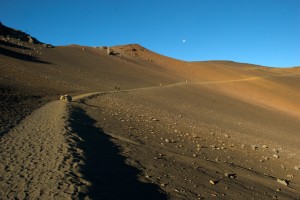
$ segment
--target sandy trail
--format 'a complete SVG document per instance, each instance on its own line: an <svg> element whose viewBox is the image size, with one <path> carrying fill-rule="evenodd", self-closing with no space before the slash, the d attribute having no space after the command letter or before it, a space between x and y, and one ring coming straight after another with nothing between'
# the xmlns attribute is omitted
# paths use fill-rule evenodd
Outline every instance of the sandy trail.
<svg viewBox="0 0 300 200"><path fill-rule="evenodd" d="M73 98L74 100L78 100L83 98L90 97L95 95L104 94L108 94L118 92L127 92L144 90L148 90L160 88L165 88L183 85L194 84L204 85L207 84L212 84L231 83L238 82L249 81L266 78L279 77L288 77L299 76L300 74L295 73L293 74L288 74L272 75L260 76L256 76L238 79L233 79L217 81L194 81L190 82L186 81L170 84L158 86L142 87L141 88L127 89L118 91L114 91L96 92L79 95Z"/></svg>
<svg viewBox="0 0 300 200"><path fill-rule="evenodd" d="M67 140L68 128L67 121L66 102L55 101L49 103L38 109L26 118L17 126L8 133L0 138L0 173L1 177L0 186L2 199L33 199L37 198L46 199L66 199L71 197L77 193L72 183L74 179L71 174L72 162Z"/></svg>
<svg viewBox="0 0 300 200"><path fill-rule="evenodd" d="M212 84L231 83L238 82L249 81L266 78L279 77L286 77L299 76L300 74L296 74L296 73L294 74L288 74L274 75L260 76L256 76L238 79L234 79L215 81L197 81L187 82L189 81L180 82L172 84L158 86L146 87L133 89L123 90L122 91L126 92L143 90L159 88L160 87L166 88L167 87L171 87L183 85L192 84L200 84L198 85ZM102 93L104 92L92 93L95 94L105 94L115 92L113 91L109 91L109 92Z"/></svg>
<svg viewBox="0 0 300 200"><path fill-rule="evenodd" d="M21 199L28 198L32 199L36 198L47 199L65 199L78 197L84 190L85 185L89 184L80 179L80 174L74 165L74 151L80 155L79 149L70 147L72 143L76 143L72 138L77 137L71 134L72 129L69 124L69 114L67 110L68 103L59 101L55 101L47 104L36 110L8 133L0 138L0 187L1 198L6 199ZM234 82L247 81L278 76L295 76L300 74L281 75L252 77L241 79L231 80L196 82L181 82L168 85L148 87L134 89L122 90L116 92L125 92L142 90L146 90L163 87L170 87L188 84L212 84ZM116 91L108 91L106 92L98 92L85 94L74 97L74 100L89 97L100 94L114 93Z"/></svg>

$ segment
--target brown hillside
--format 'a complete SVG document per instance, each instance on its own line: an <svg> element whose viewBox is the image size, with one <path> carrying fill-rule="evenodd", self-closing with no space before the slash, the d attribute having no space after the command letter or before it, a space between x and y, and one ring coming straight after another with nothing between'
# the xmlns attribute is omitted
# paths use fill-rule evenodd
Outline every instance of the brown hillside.
<svg viewBox="0 0 300 200"><path fill-rule="evenodd" d="M1 168L0 199L44 198L63 199L69 198L74 199L198 199L300 199L300 151L299 147L300 113L300 67L288 68L283 69L226 61L187 62L160 55L137 44L133 44L110 47L90 47L74 45L53 47L42 43L29 41L27 34L1 25L0 46L0 152ZM72 102L57 101L61 94L70 94L74 97Z"/></svg>

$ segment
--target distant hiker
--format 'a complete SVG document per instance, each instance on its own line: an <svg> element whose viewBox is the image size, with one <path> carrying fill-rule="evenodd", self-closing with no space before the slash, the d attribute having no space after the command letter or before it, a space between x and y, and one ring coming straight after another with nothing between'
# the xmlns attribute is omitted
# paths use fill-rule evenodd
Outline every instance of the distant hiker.
<svg viewBox="0 0 300 200"><path fill-rule="evenodd" d="M115 91L120 91L120 87L115 86L115 88L114 86Z"/></svg>

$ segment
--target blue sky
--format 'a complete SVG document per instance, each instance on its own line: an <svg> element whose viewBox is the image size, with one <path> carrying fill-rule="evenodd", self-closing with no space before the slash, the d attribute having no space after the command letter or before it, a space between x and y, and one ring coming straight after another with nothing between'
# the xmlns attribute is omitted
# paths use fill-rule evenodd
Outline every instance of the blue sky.
<svg viewBox="0 0 300 200"><path fill-rule="evenodd" d="M59 45L76 44L91 46L114 45L138 43L147 48L156 52L175 58L190 61L215 60L230 60L276 67L300 66L300 0L100 0L96 1L68 0L54 0L50 1L32 0L1 0L0 19L5 25L25 31L43 42Z"/></svg>

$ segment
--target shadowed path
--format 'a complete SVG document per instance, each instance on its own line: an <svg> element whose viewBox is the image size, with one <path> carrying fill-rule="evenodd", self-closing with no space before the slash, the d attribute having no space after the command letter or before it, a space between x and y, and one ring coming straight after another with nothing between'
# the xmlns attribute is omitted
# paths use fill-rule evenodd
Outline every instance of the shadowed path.
<svg viewBox="0 0 300 200"><path fill-rule="evenodd" d="M147 199L151 200L160 199L162 200L167 198L166 194L162 193L157 185L150 183L145 183L138 180L137 176L141 171L134 167L125 164L125 159L120 153L118 147L114 145L114 143L110 141L110 136L106 134L100 129L95 127L94 124L96 121L89 117L84 110L78 107L71 107L70 124L73 132L75 132L81 139L77 144L77 148L80 148L84 153L84 164L80 173L83 173L83 178L92 183L88 190L87 195L93 199Z"/></svg>

